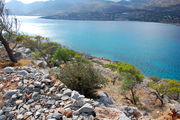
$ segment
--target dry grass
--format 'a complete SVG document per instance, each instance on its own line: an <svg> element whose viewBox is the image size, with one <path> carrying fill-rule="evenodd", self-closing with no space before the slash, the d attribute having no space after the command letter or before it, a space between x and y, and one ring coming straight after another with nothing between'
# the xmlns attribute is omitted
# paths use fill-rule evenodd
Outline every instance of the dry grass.
<svg viewBox="0 0 180 120"><path fill-rule="evenodd" d="M16 63L13 65L17 67L27 66L31 65L33 62L31 60L27 59L21 59Z"/></svg>
<svg viewBox="0 0 180 120"><path fill-rule="evenodd" d="M160 108L160 103L157 99L157 102L155 102L155 98L154 96L149 94L149 92L143 89L140 88L136 90L136 94L140 101L135 107L139 107L137 108L140 109L140 110L148 112L153 118L157 118L161 116L158 116L163 114L161 113L164 113L168 108L167 106L161 107ZM104 91L102 92L107 92L109 96L113 97L115 100L115 104L120 107L120 106L124 105L131 106L135 106L129 102L130 101L125 100L123 95L121 93L121 88L120 90L121 82L122 81L117 81L115 85L113 85L110 81L112 80L109 80L108 85L106 86L100 90L99 91L99 92ZM127 92L126 96L130 96L129 92L128 94Z"/></svg>

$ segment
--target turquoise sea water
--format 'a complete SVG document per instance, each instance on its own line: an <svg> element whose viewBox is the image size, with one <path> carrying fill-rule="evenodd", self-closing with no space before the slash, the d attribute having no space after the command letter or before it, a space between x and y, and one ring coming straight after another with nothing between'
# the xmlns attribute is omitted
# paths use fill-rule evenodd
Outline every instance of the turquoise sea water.
<svg viewBox="0 0 180 120"><path fill-rule="evenodd" d="M180 80L180 26L165 24L145 22L119 21L75 21L55 20L41 19L37 17L24 17L18 17L21 21L21 31L22 31L31 35L34 34L42 35L48 37L52 40L60 43L80 52L88 53L95 56L106 57L115 60L127 62L136 66L141 69L144 74L148 76L157 76L163 78L167 78L176 79Z"/></svg>

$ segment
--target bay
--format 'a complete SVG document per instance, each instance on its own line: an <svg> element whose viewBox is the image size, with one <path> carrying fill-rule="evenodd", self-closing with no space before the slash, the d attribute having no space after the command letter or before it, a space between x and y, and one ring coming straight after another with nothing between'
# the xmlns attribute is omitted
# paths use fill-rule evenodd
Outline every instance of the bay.
<svg viewBox="0 0 180 120"><path fill-rule="evenodd" d="M177 79L180 80L180 26L159 23L145 22L123 21L78 21L62 20L58 20L42 19L37 16L18 16L21 22L21 30L24 34L35 35L40 35L48 37L52 40L62 44L80 52L91 54L91 55L100 57L104 57L115 60L122 61L132 64L136 66L147 76L157 76L163 78Z"/></svg>

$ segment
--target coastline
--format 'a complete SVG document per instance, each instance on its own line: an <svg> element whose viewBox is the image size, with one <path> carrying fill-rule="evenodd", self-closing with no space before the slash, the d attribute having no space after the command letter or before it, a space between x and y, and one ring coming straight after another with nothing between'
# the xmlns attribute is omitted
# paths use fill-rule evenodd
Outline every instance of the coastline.
<svg viewBox="0 0 180 120"><path fill-rule="evenodd" d="M156 23L159 24L157 23L162 24L167 24L171 25L180 26L180 23L174 23L162 22L148 21L140 21L136 20L138 21L134 20L91 20L77 19L63 19L53 18L49 18L45 16L39 16L40 19L44 19L55 20L65 20L78 21L103 21L101 22L108 21L115 21L116 22L121 21L125 21L138 22L143 22L152 23Z"/></svg>

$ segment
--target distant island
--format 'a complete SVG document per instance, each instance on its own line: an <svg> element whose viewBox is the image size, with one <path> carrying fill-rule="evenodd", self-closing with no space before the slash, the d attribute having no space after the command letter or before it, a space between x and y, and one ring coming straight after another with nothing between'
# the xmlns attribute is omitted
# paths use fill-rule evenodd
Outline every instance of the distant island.
<svg viewBox="0 0 180 120"><path fill-rule="evenodd" d="M37 2L30 4L25 4L16 0L12 0L11 2L7 3L7 7L8 7L17 15L35 15L44 16L41 18L52 19L73 20L87 20L108 21L117 21L121 20L138 21L157 22L175 24L179 24L180 22L180 1L176 0L133 0L129 1L123 0L119 2L108 1L104 0L84 0L68 1L64 0L60 1L57 0L44 2ZM20 7L17 6L22 6Z"/></svg>

